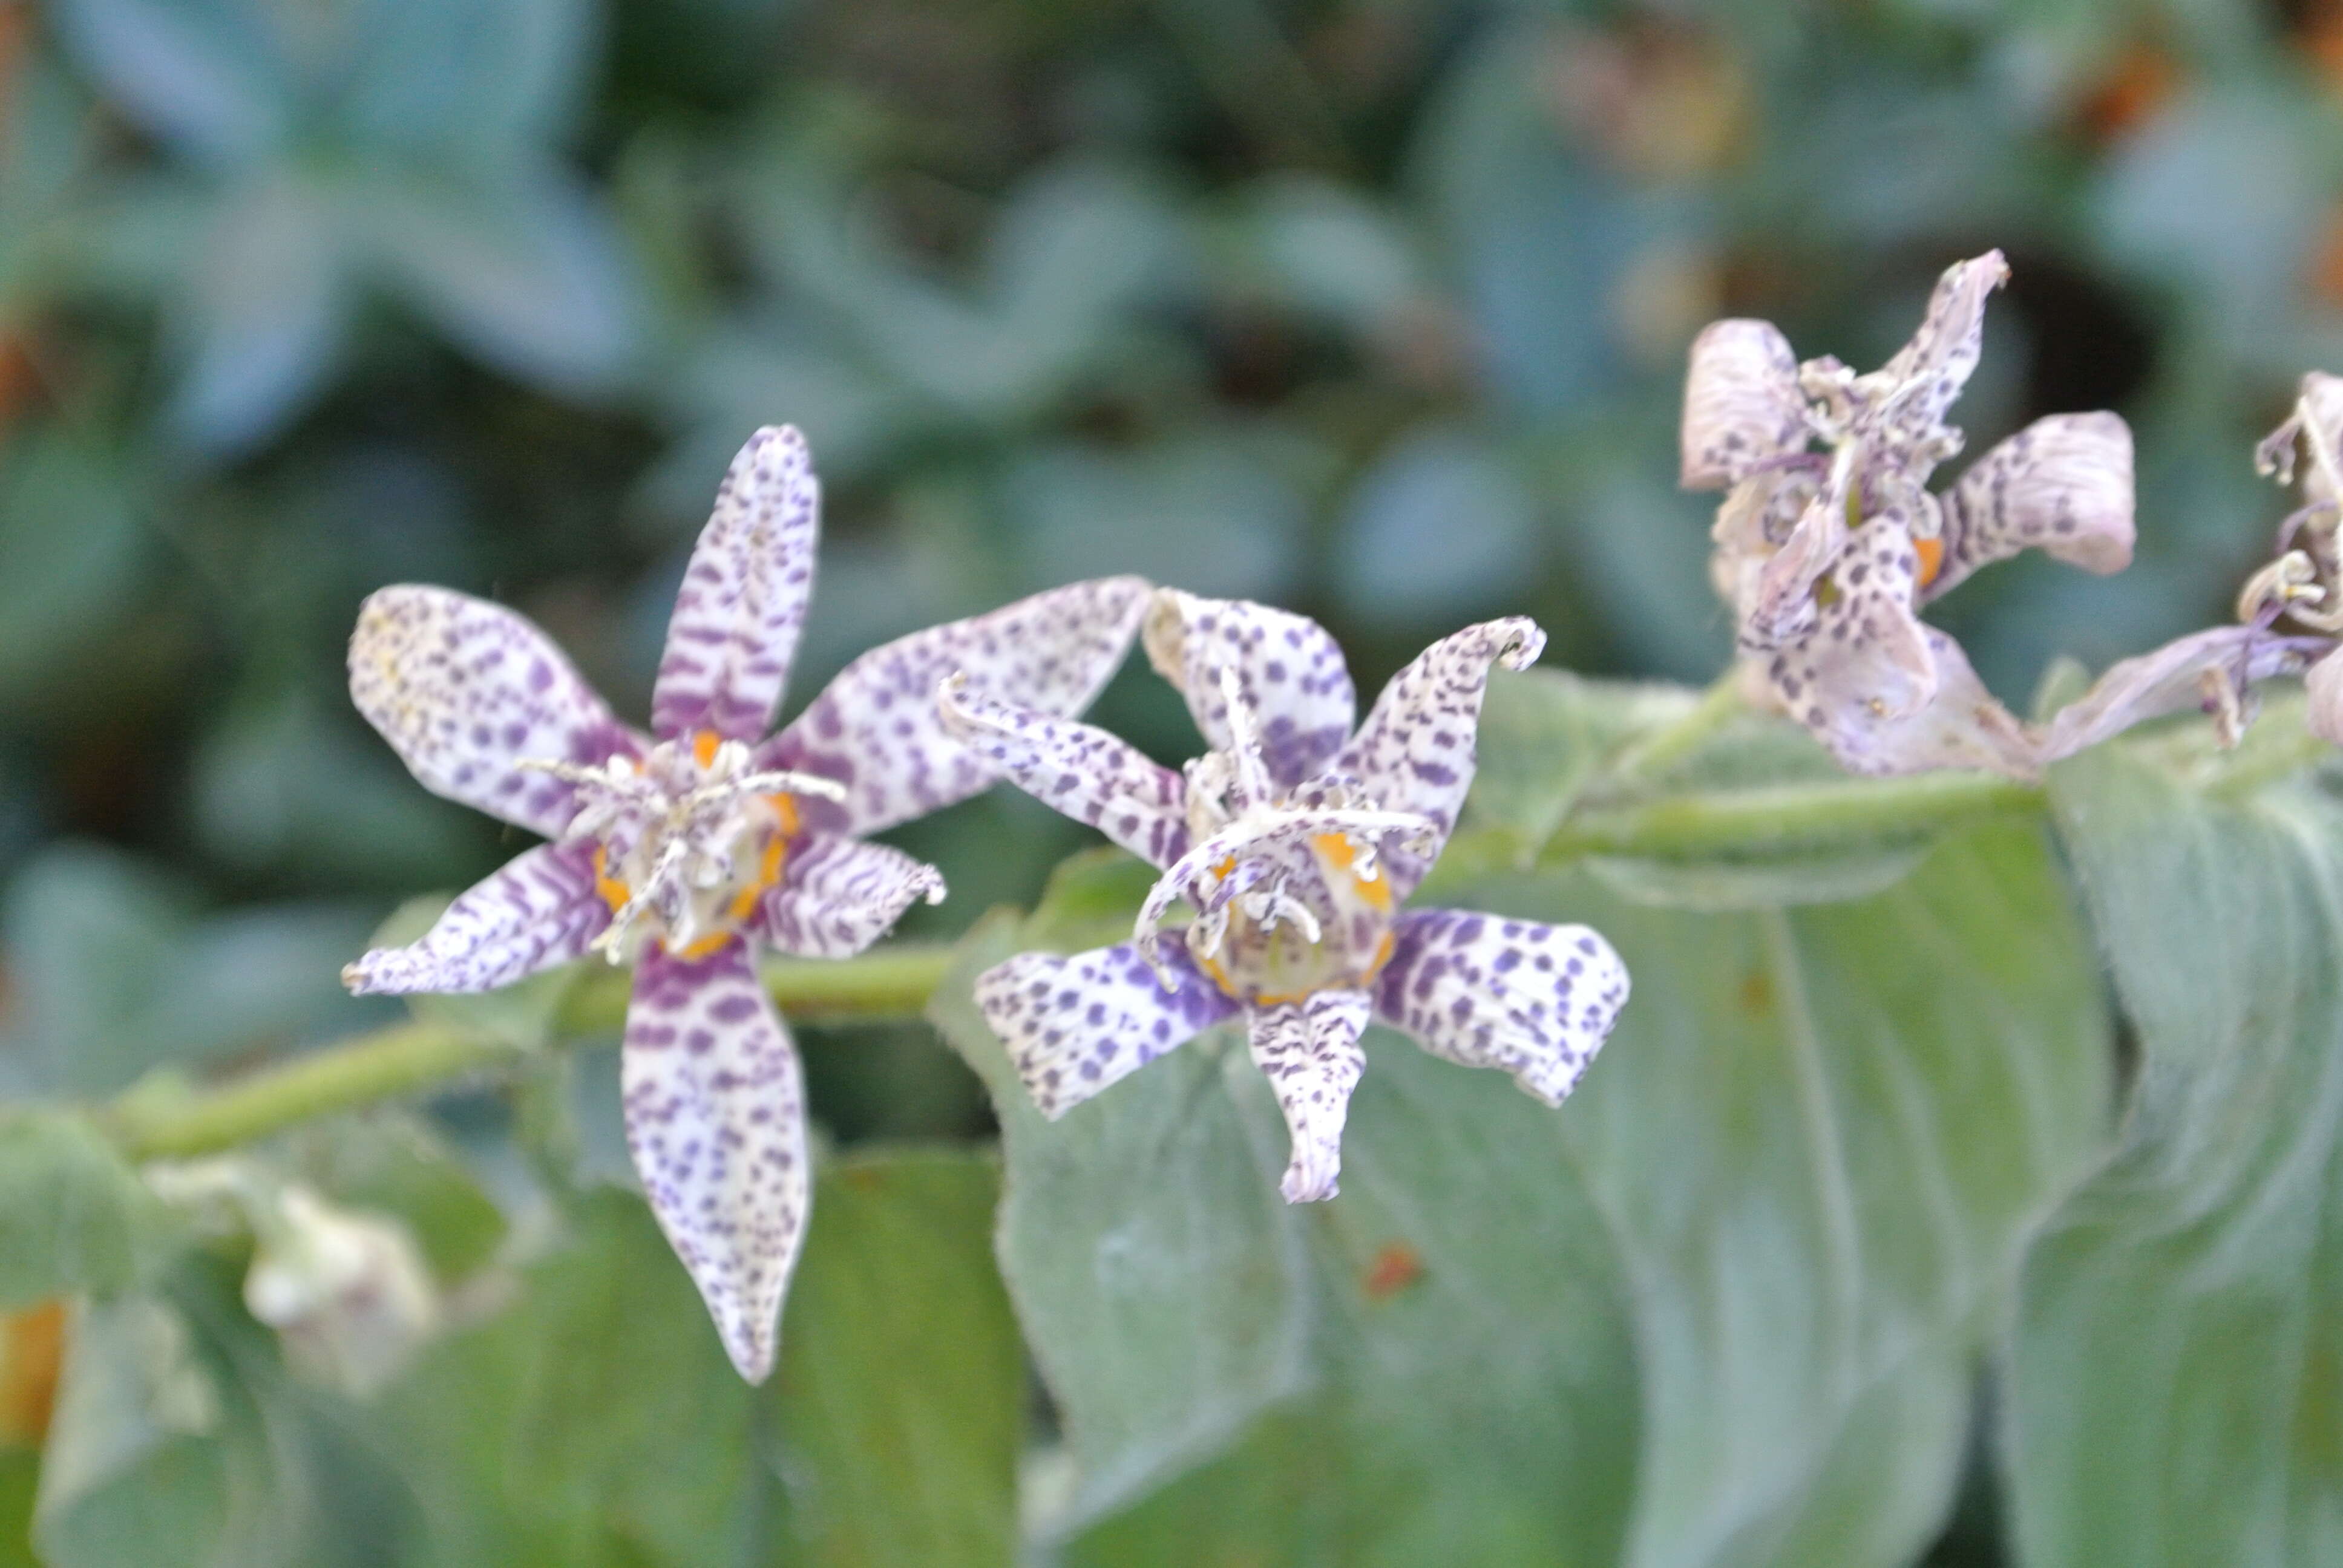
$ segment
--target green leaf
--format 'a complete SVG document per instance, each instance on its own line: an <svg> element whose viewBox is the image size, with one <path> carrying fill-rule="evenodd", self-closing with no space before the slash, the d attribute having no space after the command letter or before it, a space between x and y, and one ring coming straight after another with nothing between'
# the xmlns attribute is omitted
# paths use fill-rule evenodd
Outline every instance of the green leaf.
<svg viewBox="0 0 2343 1568"><path fill-rule="evenodd" d="M269 167L231 188L218 200L198 254L189 258L174 321L188 365L169 411L168 425L179 439L215 455L237 452L266 440L318 394L341 345L350 295L332 192L300 173Z"/></svg>
<svg viewBox="0 0 2343 1568"><path fill-rule="evenodd" d="M2026 1230L2092 1158L2107 1116L2111 1044L2087 953L2038 829L1993 824L1952 839L1894 891L1856 902L1705 917L1638 907L1566 882L1491 887L1480 908L1594 924L1619 947L1635 992L1606 1050L1561 1118L1634 1280L1644 1381L1644 1456L1627 1562L1637 1564L1903 1563L1939 1523L1958 1473L1976 1352L2007 1297Z"/></svg>
<svg viewBox="0 0 2343 1568"><path fill-rule="evenodd" d="M11 651L0 674L0 699L14 706L55 695L60 678L89 657L92 648L123 622L143 576L147 546L132 495L124 484L123 458L53 427L35 427L12 440L5 469L0 471L0 554L10 565L0 578L0 639Z"/></svg>
<svg viewBox="0 0 2343 1568"><path fill-rule="evenodd" d="M0 1118L0 1310L19 1308L57 1294L124 1290L149 1270L170 1231L169 1218L109 1141L83 1117L63 1112L17 1109Z"/></svg>
<svg viewBox="0 0 2343 1568"><path fill-rule="evenodd" d="M1000 1174L990 1161L968 1152L940 1151L858 1153L820 1174L807 1248L792 1285L771 1403L782 1436L782 1473L807 1563L820 1568L978 1568L1017 1561L1017 1467L1023 1432L1023 1350L990 1251Z"/></svg>
<svg viewBox="0 0 2343 1568"><path fill-rule="evenodd" d="M35 1544L49 1568L365 1568L396 1560L414 1522L408 1501L344 1404L317 1395L287 1377L273 1336L246 1315L239 1295L240 1259L191 1252L156 1291L89 1302L72 1327L35 1507Z"/></svg>
<svg viewBox="0 0 2343 1568"><path fill-rule="evenodd" d="M970 934L962 960L937 992L930 1016L991 1090L1002 1123L1007 1163L1000 1235L1001 1266L1042 1376L1057 1398L1082 1476L1078 1513L1097 1513L1132 1497L1226 1445L1252 1417L1305 1383L1306 1267L1299 1225L1263 1175L1252 1139L1227 1106L1217 1052L1208 1047L1173 1052L1132 1084L1048 1123L1032 1108L970 996L974 975L1025 946L1012 924L995 920Z"/></svg>
<svg viewBox="0 0 2343 1568"><path fill-rule="evenodd" d="M746 1549L762 1483L749 1443L750 1392L731 1371L691 1283L638 1198L605 1191L577 1206L562 1249L529 1271L520 1301L486 1324L437 1345L415 1372L384 1396L384 1436L418 1503L421 1520L409 1560L419 1567L543 1562L618 1568L739 1563Z"/></svg>
<svg viewBox="0 0 2343 1568"><path fill-rule="evenodd" d="M1023 944L1001 924L978 932L934 1013L1000 1099L1008 1186L1001 1243L1005 1272L1041 1371L1066 1416L1073 1495L1052 1522L1082 1563L1622 1562L1642 1567L1908 1562L1948 1507L1964 1450L1976 1359L2011 1288L2023 1236L2093 1156L2107 1115L2111 1040L2085 949L2039 829L1999 823L1961 833L1894 890L1855 902L1711 915L1629 903L1585 876L1541 870L1449 890L1442 902L1597 926L1621 948L1637 988L1615 1036L1571 1103L1558 1111L1378 1030L1350 1114L1341 1198L1297 1210L1274 1201L1285 1134L1258 1074L1224 1030L1191 1043L1051 1125L1032 1112L966 996L975 971Z"/></svg>
<svg viewBox="0 0 2343 1568"><path fill-rule="evenodd" d="M2144 1060L2124 1149L2059 1212L2028 1258L2013 1349L2006 1433L2016 1542L2027 1564L2277 1564L2332 1561L2343 1549L2343 1342L2335 1310L2343 1272L2343 810L2329 790L2306 779L2232 802L2205 797L2126 749L2104 746L2053 771L2052 799Z"/></svg>
<svg viewBox="0 0 2343 1568"><path fill-rule="evenodd" d="M18 875L0 912L0 930L18 987L5 1030L7 1069L21 1091L95 1095L113 1092L158 1062L185 1064L361 1022L371 1010L344 993L336 977L364 940L365 922L356 910L331 906L280 904L196 920L175 887L139 862L96 846L65 844L52 848Z"/></svg>
<svg viewBox="0 0 2343 1568"><path fill-rule="evenodd" d="M240 0L68 0L57 8L60 30L84 66L144 126L190 156L230 165L253 159L283 142L293 110L285 66L264 17Z"/></svg>
<svg viewBox="0 0 2343 1568"><path fill-rule="evenodd" d="M1599 770L1637 736L1681 718L1694 707L1695 693L1668 684L1594 680L1565 670L1537 668L1517 673L1499 668L1490 672L1478 729L1480 759L1464 815L1463 827L1505 834L1510 858L1527 859L1548 839Z"/></svg>

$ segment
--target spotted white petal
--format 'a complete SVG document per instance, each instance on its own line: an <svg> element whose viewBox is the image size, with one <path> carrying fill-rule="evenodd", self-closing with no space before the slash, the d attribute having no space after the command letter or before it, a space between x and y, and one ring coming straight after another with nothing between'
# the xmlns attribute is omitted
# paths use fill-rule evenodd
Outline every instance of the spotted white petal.
<svg viewBox="0 0 2343 1568"><path fill-rule="evenodd" d="M541 845L525 852L455 900L421 940L402 948L372 950L343 970L343 982L354 993L468 993L489 990L515 982L544 969L581 957L609 920L609 908L597 893L593 846L588 842Z"/></svg>
<svg viewBox="0 0 2343 1568"><path fill-rule="evenodd" d="M1855 657L1835 665L1826 655L1798 716L1847 770L1869 776L1898 775L1947 769L1984 769L2023 779L2034 778L2040 764L2036 737L1981 684L1956 641L1942 632L1910 620L1907 609L1905 620L1916 630L1931 672L1925 699L1905 709L1859 693L1877 689L1885 661Z"/></svg>
<svg viewBox="0 0 2343 1568"><path fill-rule="evenodd" d="M2309 671L2310 728L2325 735L2320 724L2343 716L2333 706L2333 692L2322 716L2321 688L2332 689L2338 675L2321 656L2334 644L2328 638L2283 636L2248 626L2229 626L2193 633L2108 668L2082 697L2056 712L2044 728L2038 749L2042 764L2070 756L2150 719L2179 711L2207 710L2233 732L2247 715L2251 686L2266 678Z"/></svg>
<svg viewBox="0 0 2343 1568"><path fill-rule="evenodd" d="M1435 1055L1464 1065L1503 1070L1526 1092L1552 1106L1566 1099L1607 1037L1629 995L1629 977L1621 958L1597 932L1581 925L1554 925L1435 908L1409 911L1396 921L1394 951L1373 992L1376 1014Z"/></svg>
<svg viewBox="0 0 2343 1568"><path fill-rule="evenodd" d="M1365 990L1330 990L1315 992L1299 1003L1258 1007L1249 1010L1248 1030L1252 1059L1268 1079L1290 1132L1290 1163L1281 1181L1281 1192L1290 1203L1332 1199L1338 1191L1342 1137L1350 1097L1367 1064L1360 1038L1373 1013L1373 1000Z"/></svg>
<svg viewBox="0 0 2343 1568"><path fill-rule="evenodd" d="M2010 270L1998 249L1948 266L1934 287L1924 318L1913 338L1875 375L1889 389L1880 414L1886 437L1946 457L1957 445L1946 446L1940 437L1945 417L1975 370L1980 357L1986 297L2007 279Z"/></svg>
<svg viewBox="0 0 2343 1568"><path fill-rule="evenodd" d="M501 607L441 588L404 584L380 589L363 601L347 654L352 701L428 789L548 838L560 837L577 807L571 783L520 765L541 759L591 765L616 754L636 755L643 749L539 628Z"/></svg>
<svg viewBox="0 0 2343 1568"><path fill-rule="evenodd" d="M1981 567L2036 547L2069 564L2105 575L2129 566L2135 543L2133 444L2128 427L2119 415L2103 412L2046 416L1996 446L1974 464L1943 499L1942 562L1924 590L1926 599L1941 595Z"/></svg>
<svg viewBox="0 0 2343 1568"><path fill-rule="evenodd" d="M809 957L844 959L860 952L888 932L914 901L940 902L946 892L943 878L934 868L889 846L818 834L801 840L785 862L781 879L764 897L759 908L757 930L767 943L780 952Z"/></svg>
<svg viewBox="0 0 2343 1568"><path fill-rule="evenodd" d="M940 688L938 700L945 730L969 746L1001 776L1057 811L1100 830L1114 842L1158 866L1167 865L1186 852L1188 837L1183 779L1104 729L993 701L970 692L957 676Z"/></svg>
<svg viewBox="0 0 2343 1568"><path fill-rule="evenodd" d="M759 1382L772 1371L781 1302L803 1239L810 1192L801 1073L792 1041L756 978L746 944L735 940L709 958L691 962L649 948L638 966L622 1052L623 1110L628 1143L653 1213L700 1291L733 1363L745 1379Z"/></svg>
<svg viewBox="0 0 2343 1568"><path fill-rule="evenodd" d="M1158 958L1165 980L1127 943L1069 956L1029 951L985 971L977 980L974 997L1039 1111L1053 1119L1233 1013L1237 1007L1176 944Z"/></svg>
<svg viewBox="0 0 2343 1568"><path fill-rule="evenodd" d="M754 740L769 729L794 657L811 587L818 532L820 490L804 439L792 427L759 428L733 459L687 569L674 606L653 695L653 730L664 739L707 729L725 738Z"/></svg>
<svg viewBox="0 0 2343 1568"><path fill-rule="evenodd" d="M1680 482L1685 489L1715 489L1739 483L1759 466L1806 449L1809 433L1805 400L1799 387L1797 361L1789 343L1771 322L1739 318L1715 321L1702 330L1691 347L1680 439Z"/></svg>
<svg viewBox="0 0 2343 1568"><path fill-rule="evenodd" d="M1206 598L1169 588L1155 590L1145 618L1142 638L1152 667L1183 694L1199 729L1212 749L1229 752L1236 742L1226 673L1233 675L1237 695L1259 721L1262 755L1275 783L1290 789L1324 764L1348 739L1355 715L1355 693L1340 648L1317 622L1297 614L1249 601Z"/></svg>
<svg viewBox="0 0 2343 1568"><path fill-rule="evenodd" d="M940 681L956 672L965 675L968 690L1009 705L1053 715L1071 715L1084 709L1116 671L1135 633L1150 587L1142 578L1121 577L1082 582L1030 597L994 612L913 633L860 656L759 753L759 766L812 771L847 787L844 802L800 801L806 822L827 831L862 836L954 803L988 788L999 776L983 758L945 731L934 698Z"/></svg>
<svg viewBox="0 0 2343 1568"><path fill-rule="evenodd" d="M1333 762L1333 770L1359 777L1370 799L1385 810L1420 815L1433 824L1436 839L1428 849L1394 841L1385 847L1383 864L1395 900L1404 900L1428 871L1454 821L1475 772L1477 725L1491 665L1521 671L1535 662L1544 647L1544 633L1526 617L1481 622L1433 644L1390 679L1364 723Z"/></svg>
<svg viewBox="0 0 2343 1568"><path fill-rule="evenodd" d="M1798 639L1763 657L1767 679L1785 709L1828 744L1844 726L1865 731L1875 724L1917 712L1935 696L1938 677L1926 630L1911 608L1917 561L1909 536L1902 528L1883 521L1870 524L1855 535L1817 598L1812 627Z"/></svg>

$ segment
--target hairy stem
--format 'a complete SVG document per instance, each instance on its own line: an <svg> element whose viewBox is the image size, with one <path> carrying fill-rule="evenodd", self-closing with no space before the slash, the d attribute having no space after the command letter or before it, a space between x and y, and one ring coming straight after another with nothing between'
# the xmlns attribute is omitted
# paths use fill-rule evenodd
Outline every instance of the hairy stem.
<svg viewBox="0 0 2343 1568"><path fill-rule="evenodd" d="M1666 859L1725 852L1752 857L1787 850L1917 840L1978 816L2041 810L2045 798L2040 788L1991 775L1940 771L1888 779L1845 779L1804 784L1676 795L1634 805L1589 809L1572 814L1541 850L1540 860L1550 865L1599 853Z"/></svg>
<svg viewBox="0 0 2343 1568"><path fill-rule="evenodd" d="M1747 710L1743 697L1743 672L1737 661L1703 692L1697 701L1676 719L1644 734L1619 754L1607 771L1607 782L1624 783L1655 776L1696 752L1736 715Z"/></svg>
<svg viewBox="0 0 2343 1568"><path fill-rule="evenodd" d="M414 1020L365 1034L220 1084L176 1094L136 1089L102 1111L105 1125L133 1160L191 1157L227 1150L317 1117L429 1090L470 1075L508 1068L523 1057L524 1049L488 1033L450 1023ZM778 960L764 966L767 987L784 1013L799 1021L879 1021L917 1018L949 968L952 949L944 943L905 943L844 960ZM623 1025L630 974L598 966L582 972L565 997L555 1032L558 1040L606 1036Z"/></svg>

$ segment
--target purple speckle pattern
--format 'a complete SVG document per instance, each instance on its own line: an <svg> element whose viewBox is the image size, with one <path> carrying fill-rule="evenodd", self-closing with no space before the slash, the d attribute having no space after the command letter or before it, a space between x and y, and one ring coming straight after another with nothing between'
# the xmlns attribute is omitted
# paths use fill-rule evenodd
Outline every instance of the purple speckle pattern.
<svg viewBox="0 0 2343 1568"><path fill-rule="evenodd" d="M962 674L971 694L1049 715L1074 714L1088 705L1122 661L1143 609L1150 586L1137 578L1111 578L1079 583L1028 598L990 614L929 628L873 649L853 661L759 754L760 766L811 771L840 781L850 792L842 805L806 796L799 806L809 826L832 833L870 834L970 797L996 781L996 772L980 756L945 731L936 703L937 689L948 675Z"/></svg>
<svg viewBox="0 0 2343 1568"><path fill-rule="evenodd" d="M703 1296L731 1360L744 1379L761 1382L774 1364L781 1302L802 1241L810 1197L801 1073L792 1042L757 979L747 944L735 940L706 960L690 963L649 949L638 967L622 1055L623 1111L628 1144L653 1212Z"/></svg>
<svg viewBox="0 0 2343 1568"><path fill-rule="evenodd" d="M1696 337L1690 352L1680 437L1681 484L1690 489L1724 487L1742 482L1760 465L1807 448L1806 403L1798 385L1798 364L1789 342L1771 322L1735 317L1712 323Z"/></svg>
<svg viewBox="0 0 2343 1568"><path fill-rule="evenodd" d="M840 838L820 837L801 841L784 868L781 881L762 899L755 930L766 943L779 952L806 957L845 959L861 952L887 932L914 901L940 902L945 892L943 878L934 868L888 846Z"/></svg>
<svg viewBox="0 0 2343 1568"><path fill-rule="evenodd" d="M427 789L547 838L559 837L576 809L573 786L517 765L529 759L595 764L618 752L639 756L645 744L621 724L554 644L532 622L501 607L444 588L405 584L381 589L363 601L348 649L352 701Z"/></svg>
<svg viewBox="0 0 2343 1568"><path fill-rule="evenodd" d="M1234 744L1221 671L1234 670L1243 697L1258 718L1263 755L1271 778L1290 789L1323 766L1349 736L1355 716L1355 691L1339 647L1323 628L1307 617L1248 601L1203 598L1173 589L1158 589L1150 604L1143 629L1144 647L1154 668L1182 692L1200 731L1212 749L1227 750Z"/></svg>
<svg viewBox="0 0 2343 1568"><path fill-rule="evenodd" d="M995 773L1069 818L1093 827L1117 844L1161 868L1185 854L1188 844L1184 783L1180 774L1158 765L1120 738L1092 726L948 690L939 698L944 727Z"/></svg>
<svg viewBox="0 0 2343 1568"><path fill-rule="evenodd" d="M1507 1071L1523 1091L1551 1106L1565 1100L1605 1040L1629 996L1629 977L1618 955L1599 934L1584 926L1549 924L1457 910L1422 910L1407 912L1396 924L1395 951L1375 988L1375 1014L1446 1060Z"/></svg>
<svg viewBox="0 0 2343 1568"><path fill-rule="evenodd" d="M1036 1108L1051 1120L1235 1012L1238 1007L1176 945L1160 957L1173 983L1168 988L1131 945L1121 944L1070 956L1029 951L980 975L974 990L977 1002L1005 1049Z"/></svg>
<svg viewBox="0 0 2343 1568"><path fill-rule="evenodd" d="M1363 725L1334 760L1334 770L1357 776L1381 809L1421 814L1436 824L1442 842L1452 829L1475 772L1477 725L1490 667L1498 662L1515 671L1530 667L1544 650L1544 633L1527 618L1509 618L1478 624L1434 643L1388 682ZM1393 842L1384 851L1383 863L1395 900L1403 900L1429 870L1440 846L1422 855Z"/></svg>
<svg viewBox="0 0 2343 1568"><path fill-rule="evenodd" d="M1980 360L1985 314L1988 297L2008 278L2010 269L1997 248L1949 266L1935 285L1921 324L1912 338L1875 374L1882 388L1873 406L1881 424L1909 447L1934 444L1944 428L1945 418Z"/></svg>
<svg viewBox="0 0 2343 1568"><path fill-rule="evenodd" d="M2047 416L2003 441L1969 467L1956 485L1942 498L1944 556L1938 574L1923 591L1924 600L1940 596L1981 567L2037 547L2063 561L2101 575L2121 570L2131 562L2136 538L2133 444L2127 426L2118 415L2104 412Z"/></svg>
<svg viewBox="0 0 2343 1568"><path fill-rule="evenodd" d="M372 950L344 970L343 980L353 993L471 993L493 990L581 956L608 921L608 908L596 893L590 842L541 845L521 854L457 899L422 939L404 948Z"/></svg>
<svg viewBox="0 0 2343 1568"><path fill-rule="evenodd" d="M754 741L769 729L797 648L811 586L819 525L820 488L803 437L791 427L761 427L738 453L720 486L712 513L697 544L674 606L653 695L653 731L664 739L708 729L726 738Z"/></svg>
<svg viewBox="0 0 2343 1568"><path fill-rule="evenodd" d="M1360 1039L1374 1010L1368 991L1328 989L1312 994L1301 1002L1254 1008L1248 1019L1252 1059L1267 1078L1290 1131L1290 1163L1281 1181L1281 1193L1289 1202L1319 1201L1337 1195L1341 1160L1341 1141L1350 1098L1367 1064Z"/></svg>

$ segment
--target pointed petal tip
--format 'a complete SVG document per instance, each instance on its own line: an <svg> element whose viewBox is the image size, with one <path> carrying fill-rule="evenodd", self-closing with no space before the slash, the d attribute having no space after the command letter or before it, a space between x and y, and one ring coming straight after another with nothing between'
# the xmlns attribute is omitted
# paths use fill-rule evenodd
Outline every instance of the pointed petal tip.
<svg viewBox="0 0 2343 1568"><path fill-rule="evenodd" d="M1290 1205L1327 1201L1339 1195L1338 1171L1332 1169L1322 1170L1310 1169L1298 1160L1289 1166L1281 1181L1281 1194Z"/></svg>
<svg viewBox="0 0 2343 1568"><path fill-rule="evenodd" d="M2308 699L2307 723L2312 733L2332 743L2343 744L2343 652L2329 654L2310 668L2304 678Z"/></svg>

